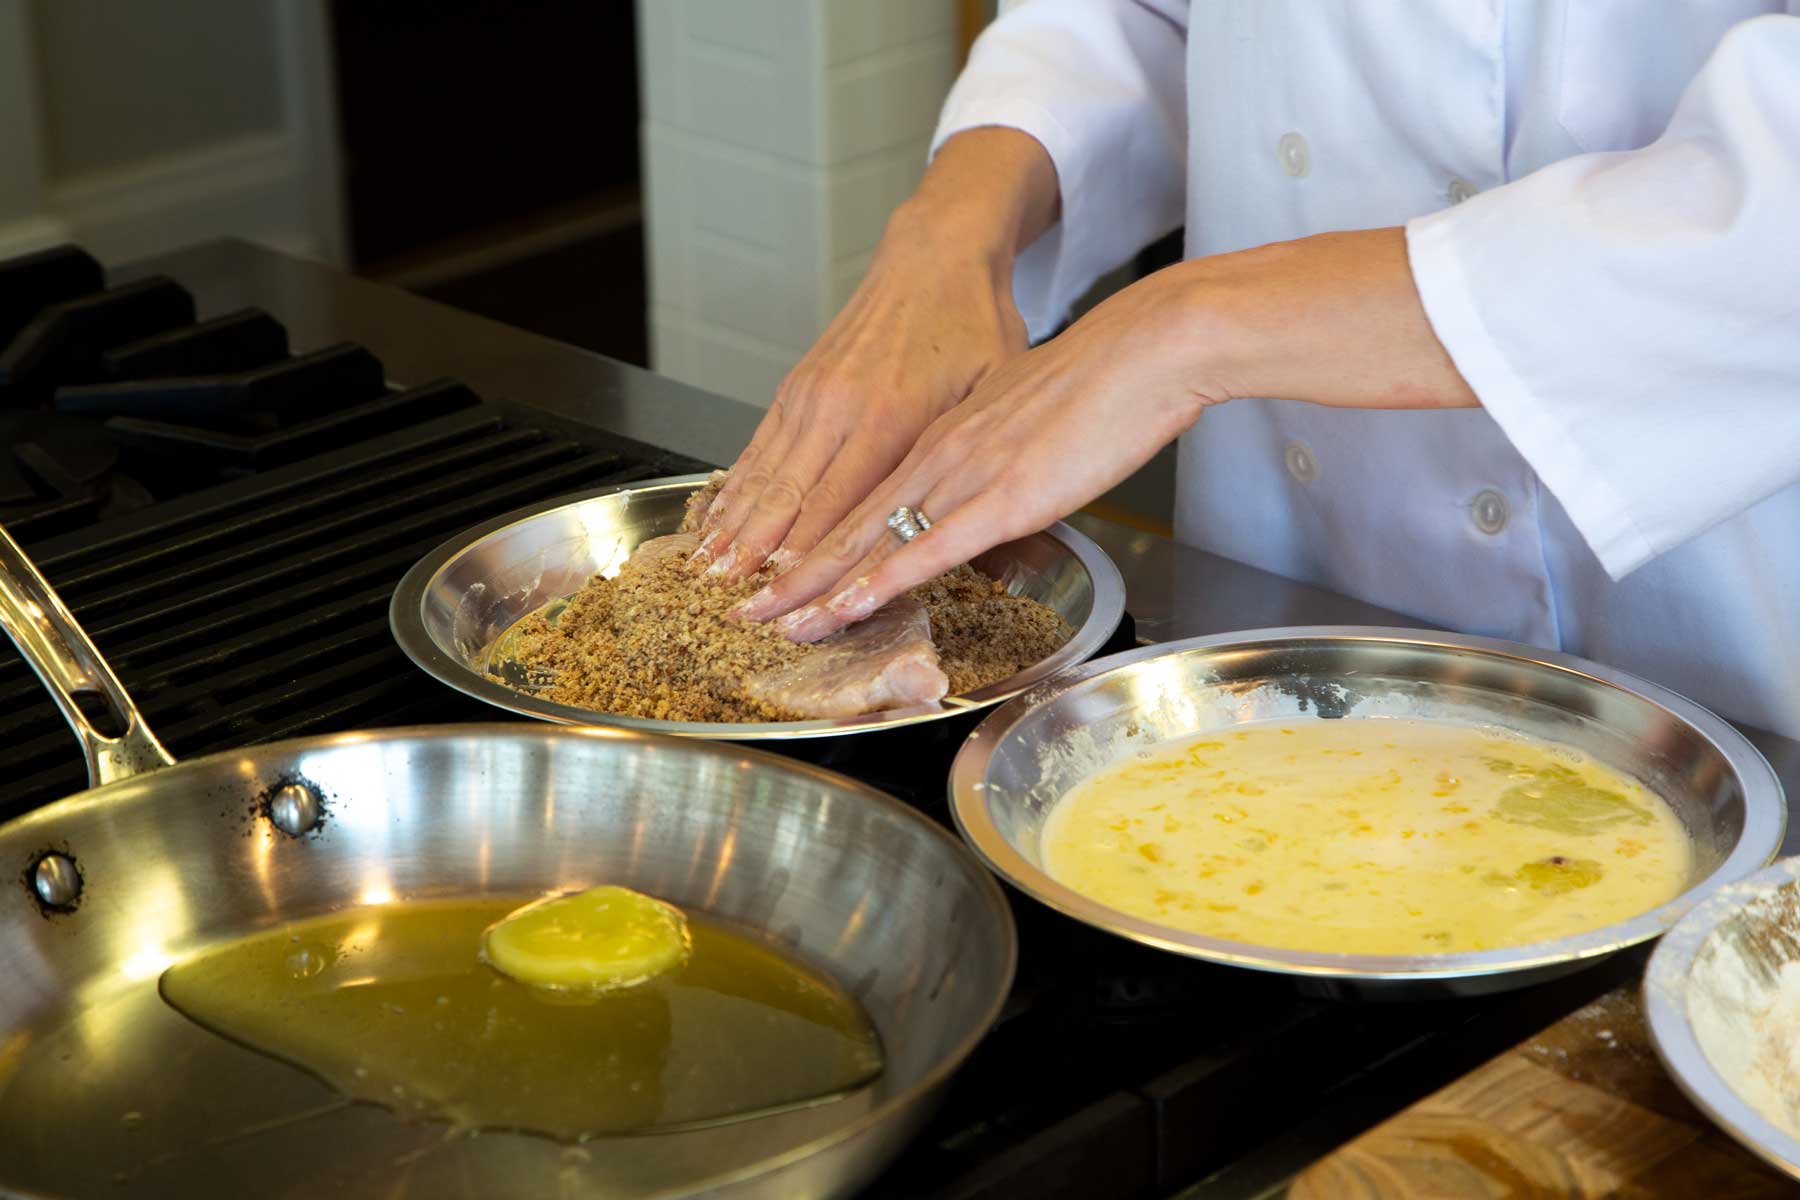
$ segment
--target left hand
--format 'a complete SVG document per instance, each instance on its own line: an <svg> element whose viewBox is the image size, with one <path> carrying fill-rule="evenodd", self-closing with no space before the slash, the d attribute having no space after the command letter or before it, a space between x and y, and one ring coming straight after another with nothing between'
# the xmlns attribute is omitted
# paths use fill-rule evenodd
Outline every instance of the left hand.
<svg viewBox="0 0 1800 1200"><path fill-rule="evenodd" d="M1346 407L1395 408L1462 407L1478 403L1430 329L1411 277L1402 230L1396 228L1316 237L1177 265L1121 290L1053 340L996 369L964 402L934 421L900 465L805 558L736 611L745 620L780 618L776 626L793 641L814 641L867 616L895 596L1000 544L1042 529L1109 490L1195 421L1206 407L1241 395L1299 399ZM934 525L905 545L885 525L900 505L926 512Z"/></svg>
<svg viewBox="0 0 1800 1200"><path fill-rule="evenodd" d="M777 626L794 641L813 641L868 615L900 593L964 562L995 545L1041 529L1117 484L1190 424L1212 397L1189 386L1155 345L1156 310L1166 304L1166 284L1153 277L1115 295L1058 337L995 370L963 402L932 422L900 465L806 557L738 610L743 619L768 620L824 594L828 599L785 616ZM903 504L926 513L934 524L905 546L886 525L888 515Z"/></svg>

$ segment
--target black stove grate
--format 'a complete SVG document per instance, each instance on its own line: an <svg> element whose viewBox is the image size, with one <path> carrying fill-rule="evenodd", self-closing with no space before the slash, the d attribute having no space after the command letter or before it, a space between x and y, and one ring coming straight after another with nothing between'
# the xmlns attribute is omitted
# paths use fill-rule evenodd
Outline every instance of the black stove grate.
<svg viewBox="0 0 1800 1200"><path fill-rule="evenodd" d="M463 413L195 497L203 502L109 524L27 548L76 614L164 741L178 757L320 730L466 716L459 697L417 673L395 646L388 627L388 600L403 572L439 542L488 517L558 494L694 469L694 464L584 444L509 419L479 402ZM68 730L23 662L8 648L0 658L0 735L12 779L5 810L18 812L85 786Z"/></svg>
<svg viewBox="0 0 1800 1200"><path fill-rule="evenodd" d="M99 282L78 253L64 251L0 269L0 321L10 321L16 335L0 352L0 414L25 433L10 442L13 485L0 473L0 518L34 557L111 663L152 727L178 757L310 732L493 715L419 674L396 648L387 625L388 598L405 570L443 539L497 514L566 492L703 469L703 464L489 399L449 381L392 389L373 354L342 345L291 358L279 322L252 310L193 325L193 302L169 280L71 297L69 290ZM0 762L7 779L0 820L87 786L74 741L36 680L9 645L0 650ZM19 298L19 278L42 284L52 300L34 315Z"/></svg>

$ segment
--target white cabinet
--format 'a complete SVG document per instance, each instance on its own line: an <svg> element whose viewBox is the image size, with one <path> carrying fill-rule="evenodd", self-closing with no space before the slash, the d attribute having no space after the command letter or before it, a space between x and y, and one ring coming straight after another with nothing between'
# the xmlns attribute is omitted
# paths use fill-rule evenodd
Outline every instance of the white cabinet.
<svg viewBox="0 0 1800 1200"><path fill-rule="evenodd" d="M342 232L325 5L314 0L185 0L179 5L121 4L108 0L0 0L0 258L68 239L80 242L108 264L223 235L247 237L327 260L341 259Z"/></svg>
<svg viewBox="0 0 1800 1200"><path fill-rule="evenodd" d="M652 366L701 387L767 405L779 381L853 290L892 208L908 194L922 172L930 134L961 57L958 0L638 0Z"/></svg>

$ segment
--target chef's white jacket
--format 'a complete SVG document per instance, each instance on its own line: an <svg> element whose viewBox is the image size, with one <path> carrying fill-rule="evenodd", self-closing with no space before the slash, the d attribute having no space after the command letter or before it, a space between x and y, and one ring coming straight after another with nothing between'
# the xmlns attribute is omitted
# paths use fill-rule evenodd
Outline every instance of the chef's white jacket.
<svg viewBox="0 0 1800 1200"><path fill-rule="evenodd" d="M1449 627L1570 650L1660 681L1732 717L1800 737L1800 18L1793 0L1147 0L1023 0L986 31L946 104L934 145L961 129L996 124L1029 132L1050 152L1061 184L1062 219L1019 260L1014 290L1034 335L1047 334L1097 276L1183 222L1190 257L1329 231L1405 224L1413 274L1433 327L1484 408L1450 412L1361 412L1284 401L1238 400L1209 410L1180 441L1176 531L1182 541Z"/></svg>

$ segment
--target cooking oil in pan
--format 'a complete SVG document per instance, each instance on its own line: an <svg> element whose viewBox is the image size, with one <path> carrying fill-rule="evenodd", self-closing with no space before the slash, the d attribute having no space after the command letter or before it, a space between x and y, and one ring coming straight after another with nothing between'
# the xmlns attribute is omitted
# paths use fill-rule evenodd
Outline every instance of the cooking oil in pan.
<svg viewBox="0 0 1800 1200"><path fill-rule="evenodd" d="M450 1122L454 1129L527 1131L568 1141L722 1123L837 1099L872 1081L883 1067L876 1029L854 999L831 979L782 953L704 917L690 917L691 952L683 965L640 985L597 994L546 990L509 979L477 959L483 930L530 898L482 898L357 908L290 925L210 949L166 970L160 992L172 1007L216 1033L310 1071L352 1099L383 1105L409 1118Z"/></svg>

